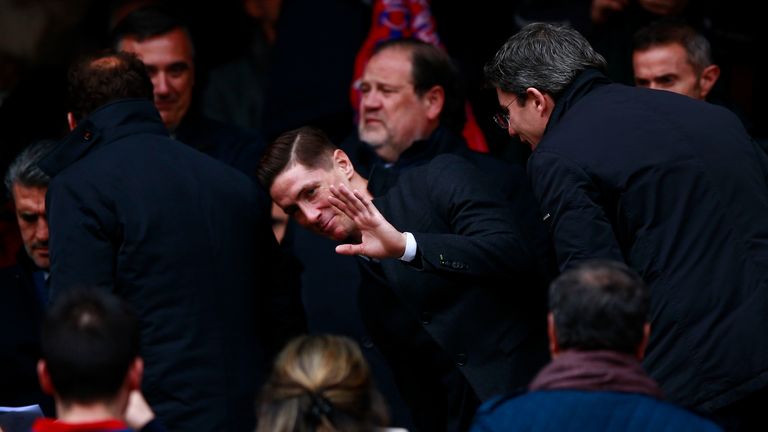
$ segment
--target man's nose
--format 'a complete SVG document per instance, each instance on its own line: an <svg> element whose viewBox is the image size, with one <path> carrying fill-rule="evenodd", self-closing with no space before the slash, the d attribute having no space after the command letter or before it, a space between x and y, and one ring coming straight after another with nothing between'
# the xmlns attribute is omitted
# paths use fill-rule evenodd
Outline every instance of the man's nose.
<svg viewBox="0 0 768 432"><path fill-rule="evenodd" d="M45 218L40 218L37 223L35 235L36 235L38 241L47 243L49 239L49 231L47 221Z"/></svg>
<svg viewBox="0 0 768 432"><path fill-rule="evenodd" d="M165 95L169 94L170 90L170 86L168 82L168 78L165 73L158 73L152 81L154 88L154 93L157 95Z"/></svg>
<svg viewBox="0 0 768 432"><path fill-rule="evenodd" d="M369 109L373 109L377 108L381 106L381 99L379 94L375 91L371 90L361 95L361 108Z"/></svg>

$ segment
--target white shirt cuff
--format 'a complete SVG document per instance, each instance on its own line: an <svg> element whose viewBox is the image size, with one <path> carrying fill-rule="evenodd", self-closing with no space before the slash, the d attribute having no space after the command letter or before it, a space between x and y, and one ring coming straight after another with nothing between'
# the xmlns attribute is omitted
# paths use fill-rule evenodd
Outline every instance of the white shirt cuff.
<svg viewBox="0 0 768 432"><path fill-rule="evenodd" d="M406 240L406 245L404 254L398 259L407 262L411 262L415 258L417 250L417 244L415 239L413 235L409 232L405 232Z"/></svg>

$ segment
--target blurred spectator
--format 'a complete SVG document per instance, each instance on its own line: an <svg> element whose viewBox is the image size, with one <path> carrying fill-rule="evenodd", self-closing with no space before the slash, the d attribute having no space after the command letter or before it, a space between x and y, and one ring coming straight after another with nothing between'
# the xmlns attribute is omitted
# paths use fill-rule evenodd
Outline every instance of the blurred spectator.
<svg viewBox="0 0 768 432"><path fill-rule="evenodd" d="M57 419L38 419L33 426L33 432L52 432L69 431L96 432L141 430L146 432L165 431L150 409L147 414L138 418L133 414L135 408L129 408L130 404L142 403L143 399L139 391L143 373L143 359L139 356L140 328L137 316L128 305L110 294L97 289L74 289L59 297L45 318L41 334L42 357L37 365L41 387L55 398Z"/></svg>
<svg viewBox="0 0 768 432"><path fill-rule="evenodd" d="M239 126L255 130L263 130L262 122L264 110L265 88L272 47L277 36L277 24L282 0L242 0L242 9L250 20L250 42L245 53L238 58L211 71L202 99L202 111L210 118L223 122L229 122Z"/></svg>
<svg viewBox="0 0 768 432"><path fill-rule="evenodd" d="M624 431L628 430L657 431L720 431L716 425L662 400L662 392L656 383L646 374L641 365L650 332L647 316L650 302L648 290L638 275L622 263L608 261L585 262L560 276L550 287L548 325L550 350L553 360L535 377L525 395L503 397L486 403L479 409L472 428L473 432L510 431Z"/></svg>
<svg viewBox="0 0 768 432"><path fill-rule="evenodd" d="M16 265L0 268L0 328L4 329L0 346L0 368L2 379L0 386L0 406L19 406L40 404L47 414L52 414L52 402L40 392L35 366L40 356L39 347L39 331L43 313L48 302L49 240L47 217L45 209L45 196L50 178L37 167L37 163L50 152L56 142L46 140L33 143L22 151L12 163L5 176L5 185L10 192L23 244L18 251Z"/></svg>
<svg viewBox="0 0 768 432"><path fill-rule="evenodd" d="M321 334L300 337L290 342L277 357L272 373L261 393L258 412L258 432L333 431L348 431L371 432L387 425L387 411L382 397L376 389L368 366L358 345L348 337Z"/></svg>
<svg viewBox="0 0 768 432"><path fill-rule="evenodd" d="M209 119L191 108L196 77L193 42L187 28L169 9L157 6L151 6L134 10L118 23L114 31L115 44L117 49L137 54L147 67L153 86L154 103L172 137L237 169L249 176L253 176L260 156L265 146L261 137L254 131L250 131Z"/></svg>
<svg viewBox="0 0 768 432"><path fill-rule="evenodd" d="M680 21L666 20L659 20L641 29L634 35L632 60L635 84L640 87L667 90L686 95L695 99L706 100L707 96L720 76L720 68L713 61L710 45L707 39L692 27Z"/></svg>

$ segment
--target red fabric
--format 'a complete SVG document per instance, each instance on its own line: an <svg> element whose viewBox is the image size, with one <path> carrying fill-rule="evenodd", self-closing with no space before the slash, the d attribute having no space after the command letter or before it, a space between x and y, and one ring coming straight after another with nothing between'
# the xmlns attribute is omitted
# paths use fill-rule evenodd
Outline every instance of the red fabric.
<svg viewBox="0 0 768 432"><path fill-rule="evenodd" d="M566 350L555 358L539 372L529 386L530 391L566 389L601 391L611 391L642 394L661 399L663 394L657 383L646 374L638 360L630 355L617 352L604 350L588 351Z"/></svg>
<svg viewBox="0 0 768 432"><path fill-rule="evenodd" d="M358 82L368 61L377 45L390 39L415 38L444 48L437 33L436 23L430 9L428 0L375 0L373 6L372 21L369 33L357 55L354 68L353 83L350 92L351 103L356 115L360 102L360 93L358 89ZM475 120L470 104L466 103L467 120L463 131L463 135L471 149L482 152L489 152L488 145L482 132Z"/></svg>
<svg viewBox="0 0 768 432"><path fill-rule="evenodd" d="M117 420L109 420L87 423L69 423L61 422L55 419L45 418L40 418L35 421L32 428L32 432L114 432L131 431L124 422Z"/></svg>

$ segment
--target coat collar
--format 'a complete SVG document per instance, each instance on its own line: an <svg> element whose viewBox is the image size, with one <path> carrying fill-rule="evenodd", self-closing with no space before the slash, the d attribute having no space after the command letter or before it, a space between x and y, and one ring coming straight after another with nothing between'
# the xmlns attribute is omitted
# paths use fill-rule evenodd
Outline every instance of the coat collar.
<svg viewBox="0 0 768 432"><path fill-rule="evenodd" d="M47 174L52 177L70 165L83 158L94 149L117 140L126 136L138 133L151 133L169 136L157 111L151 101L140 99L122 99L102 106L80 122L77 127L58 143L51 153L39 163L39 167Z"/></svg>
<svg viewBox="0 0 768 432"><path fill-rule="evenodd" d="M567 86L562 94L558 99L545 129L545 133L554 127L576 103L595 88L611 83L611 81L602 73L596 69L589 68L578 74L571 84Z"/></svg>

